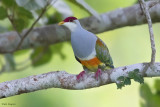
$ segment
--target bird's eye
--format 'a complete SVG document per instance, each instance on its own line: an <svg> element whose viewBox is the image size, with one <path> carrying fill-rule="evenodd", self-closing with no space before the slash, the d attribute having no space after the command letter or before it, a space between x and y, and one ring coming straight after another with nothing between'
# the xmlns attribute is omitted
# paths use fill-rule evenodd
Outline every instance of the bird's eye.
<svg viewBox="0 0 160 107"><path fill-rule="evenodd" d="M73 19L70 19L69 22L73 22Z"/></svg>

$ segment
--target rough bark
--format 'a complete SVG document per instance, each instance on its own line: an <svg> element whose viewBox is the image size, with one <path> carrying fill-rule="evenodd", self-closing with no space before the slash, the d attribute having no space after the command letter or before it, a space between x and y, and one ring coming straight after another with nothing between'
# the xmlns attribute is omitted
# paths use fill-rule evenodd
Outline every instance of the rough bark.
<svg viewBox="0 0 160 107"><path fill-rule="evenodd" d="M132 26L144 24L147 22L140 8L139 4L138 4L130 7L117 9L113 11L101 14L100 16L102 20L103 21L99 21L94 17L90 17L82 19L80 21L82 25L83 26L88 30L94 33L101 33L106 31L115 29L127 26ZM48 25L43 27L35 28L29 34L22 44L20 48L20 49L24 49L38 46L43 45L55 44L56 43L70 40L70 33L68 29L62 26L58 26L57 24L52 24L54 25ZM13 32L9 32L2 34L0 34L0 53L6 53L9 51L13 50L18 44L20 40L20 39L16 32L12 31ZM160 22L160 3L156 1L150 1L145 3L148 6L151 17L153 22ZM25 30L21 33L25 33L27 31Z"/></svg>
<svg viewBox="0 0 160 107"><path fill-rule="evenodd" d="M11 96L18 95L23 93L27 93L39 90L51 88L61 88L75 90L80 90L85 89L102 86L102 85L106 85L108 84L117 82L117 78L121 76L123 76L128 77L128 73L136 69L139 69L139 73L144 77L151 77L160 76L160 62L158 62L153 65L156 67L154 70L150 68L149 63L142 63L131 65L120 67L106 71L102 72L101 79L100 77L97 81L95 78L93 73L87 74L84 77L80 82L77 82L76 77L76 75L72 74L68 74L67 72L63 71L59 71L51 72L43 74L31 76L24 78L10 81L6 82L0 83L0 98L5 98Z"/></svg>

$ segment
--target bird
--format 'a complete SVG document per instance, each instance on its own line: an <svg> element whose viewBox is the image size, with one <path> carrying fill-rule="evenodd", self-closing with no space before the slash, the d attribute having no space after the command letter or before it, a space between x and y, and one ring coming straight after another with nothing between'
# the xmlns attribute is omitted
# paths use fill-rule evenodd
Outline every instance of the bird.
<svg viewBox="0 0 160 107"><path fill-rule="evenodd" d="M71 33L71 43L75 57L76 60L81 64L82 64L84 70L77 75L76 77L77 81L79 81L83 79L85 74L91 72L95 72L95 79L97 80L101 77L102 73L102 71L114 68L113 62L109 52L108 48L104 42L101 39L91 32L88 31L82 27L79 21L76 17L67 17L62 21L57 24L59 25L63 25L69 29Z"/></svg>

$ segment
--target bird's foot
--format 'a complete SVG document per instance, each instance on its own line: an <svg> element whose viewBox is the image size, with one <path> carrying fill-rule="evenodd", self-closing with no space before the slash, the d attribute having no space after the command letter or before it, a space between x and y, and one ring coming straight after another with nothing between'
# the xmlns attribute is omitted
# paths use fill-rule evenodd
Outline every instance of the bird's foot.
<svg viewBox="0 0 160 107"><path fill-rule="evenodd" d="M81 79L82 81L86 72L84 71L81 72L76 76L78 83Z"/></svg>
<svg viewBox="0 0 160 107"><path fill-rule="evenodd" d="M102 74L102 70L100 69L99 68L95 74L95 79L98 80L98 79L101 75Z"/></svg>

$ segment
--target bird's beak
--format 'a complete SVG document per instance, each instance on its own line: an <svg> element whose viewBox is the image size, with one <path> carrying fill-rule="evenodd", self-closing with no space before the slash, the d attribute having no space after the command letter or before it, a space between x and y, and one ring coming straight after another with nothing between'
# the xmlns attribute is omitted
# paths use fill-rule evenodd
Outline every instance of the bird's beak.
<svg viewBox="0 0 160 107"><path fill-rule="evenodd" d="M62 25L66 22L62 21L58 23L58 25Z"/></svg>

